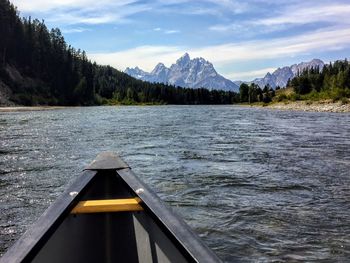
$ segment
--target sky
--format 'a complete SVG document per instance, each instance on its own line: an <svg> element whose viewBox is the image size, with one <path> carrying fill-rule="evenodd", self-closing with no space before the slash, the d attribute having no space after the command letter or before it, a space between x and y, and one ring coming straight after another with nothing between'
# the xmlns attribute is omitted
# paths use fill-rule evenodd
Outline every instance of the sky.
<svg viewBox="0 0 350 263"><path fill-rule="evenodd" d="M327 62L350 57L350 0L245 0L157 0L151 1L135 0L11 0L19 9L21 16L43 19L49 28L57 27L61 29L68 44L86 51L90 59L104 65L110 65L122 71L127 67L138 67L150 72L160 61L168 67L186 52L192 57L202 57L211 62L219 73L231 80L251 80L257 77L262 77L268 72L272 72L279 67L287 66L316 58Z"/></svg>

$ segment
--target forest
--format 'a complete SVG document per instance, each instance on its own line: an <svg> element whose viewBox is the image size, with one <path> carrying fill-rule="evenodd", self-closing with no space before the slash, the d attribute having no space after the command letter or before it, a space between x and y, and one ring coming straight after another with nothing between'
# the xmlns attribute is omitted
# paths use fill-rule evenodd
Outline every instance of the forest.
<svg viewBox="0 0 350 263"><path fill-rule="evenodd" d="M288 82L287 87L293 90L292 94L286 96L284 91L278 92L278 86L275 90L267 86L262 88L253 83L247 84L241 84L239 93L215 90L182 88L159 83L151 83L138 80L110 66L102 66L92 62L88 58L86 53L67 44L60 30L56 28L49 30L43 21L29 17L22 19L16 7L7 0L0 0L0 106L2 102L1 98L6 94L11 103L28 106L37 105L76 105L131 104L216 104L253 103L257 102L268 103L272 101L291 100L318 100L331 99L335 101L350 98L350 66L348 60L338 61L326 65L322 70L318 68L306 69Z"/></svg>
<svg viewBox="0 0 350 263"><path fill-rule="evenodd" d="M325 100L340 101L343 103L349 103L350 93L350 65L346 58L345 60L339 60L324 66L323 69L317 68L307 68L301 72L298 72L297 76L289 80L285 89L277 86L275 90L267 85L262 89L254 83L249 84L243 83L240 86L238 102L249 103L253 103L258 102L265 103L285 101L305 100L320 101Z"/></svg>
<svg viewBox="0 0 350 263"><path fill-rule="evenodd" d="M299 73L297 77L294 78L288 82L287 86L292 87L298 99L312 99L316 100L327 99L331 99L334 101L350 98L350 65L346 58L345 60L339 60L324 66L322 70L318 68L305 69L304 71Z"/></svg>
<svg viewBox="0 0 350 263"><path fill-rule="evenodd" d="M102 66L91 62L84 51L75 48L67 44L60 30L56 28L49 30L43 21L30 18L21 18L17 8L7 0L0 0L0 93L2 87L9 95L9 100L18 105L80 105L123 104L231 104L239 101L239 95L233 92L199 89L191 89L156 83L150 83L135 79L109 66Z"/></svg>

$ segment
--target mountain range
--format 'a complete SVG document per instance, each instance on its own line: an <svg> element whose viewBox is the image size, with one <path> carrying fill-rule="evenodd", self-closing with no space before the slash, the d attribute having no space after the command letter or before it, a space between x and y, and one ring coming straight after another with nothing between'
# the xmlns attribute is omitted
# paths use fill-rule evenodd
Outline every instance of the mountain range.
<svg viewBox="0 0 350 263"><path fill-rule="evenodd" d="M258 85L262 88L266 85L268 85L273 88L276 88L277 86L281 87L285 87L289 79L291 79L295 77L298 73L299 72L303 72L303 70L313 68L317 68L317 67L321 70L323 69L324 65L325 65L323 61L319 59L314 59L309 62L304 62L290 66L284 66L286 67L279 68L272 73L272 74L268 72L263 78L258 78L250 82L250 83L254 83Z"/></svg>
<svg viewBox="0 0 350 263"><path fill-rule="evenodd" d="M241 83L254 83L258 85L262 88L268 85L273 88L280 87L285 87L289 79L294 78L297 74L305 69L318 67L322 70L325 64L321 59L314 59L309 62L304 62L279 68L272 73L268 72L263 78L257 78L251 81L231 81L218 74L212 63L202 58L197 58L191 59L188 53L186 53L168 68L162 63L157 64L155 68L150 72L144 71L138 67L132 68L126 68L125 73L138 79L155 83L164 83L182 87L197 88L205 87L211 90L215 89L220 90L238 91Z"/></svg>
<svg viewBox="0 0 350 263"><path fill-rule="evenodd" d="M195 88L206 88L210 90L214 90L239 91L239 86L217 73L212 63L202 58L197 58L191 59L188 53L186 53L177 60L175 64L172 64L169 69L162 63L157 64L155 68L150 73L144 71L137 67L133 68L127 68L124 72L129 75L138 79L151 82L156 82L169 84L182 87Z"/></svg>

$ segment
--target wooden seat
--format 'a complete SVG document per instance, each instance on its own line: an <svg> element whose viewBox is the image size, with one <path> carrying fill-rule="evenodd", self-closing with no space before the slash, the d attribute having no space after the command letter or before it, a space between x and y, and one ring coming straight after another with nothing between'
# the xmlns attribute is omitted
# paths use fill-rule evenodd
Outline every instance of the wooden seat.
<svg viewBox="0 0 350 263"><path fill-rule="evenodd" d="M80 201L76 206L71 212L71 214L95 213L121 212L132 211L142 211L143 209L139 202L142 201L138 198L130 198L126 199L114 199L98 200L94 200Z"/></svg>

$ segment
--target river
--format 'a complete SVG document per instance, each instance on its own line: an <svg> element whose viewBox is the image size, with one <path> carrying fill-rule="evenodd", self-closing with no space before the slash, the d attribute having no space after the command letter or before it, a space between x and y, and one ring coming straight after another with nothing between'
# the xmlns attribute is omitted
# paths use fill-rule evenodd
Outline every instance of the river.
<svg viewBox="0 0 350 263"><path fill-rule="evenodd" d="M298 112L248 108L233 106L169 106L131 107L93 107L60 109L56 110L0 113L0 253L4 252L41 214L63 191L97 154L107 150L118 152L141 178L199 234L206 244L214 250L224 262L233 262L313 261L344 262L350 258L350 114Z"/></svg>

